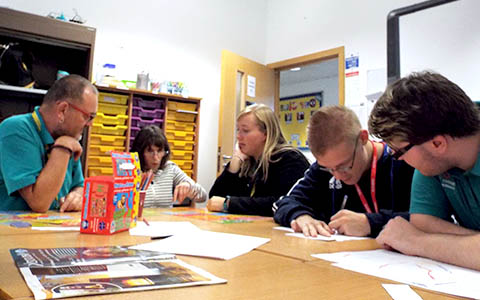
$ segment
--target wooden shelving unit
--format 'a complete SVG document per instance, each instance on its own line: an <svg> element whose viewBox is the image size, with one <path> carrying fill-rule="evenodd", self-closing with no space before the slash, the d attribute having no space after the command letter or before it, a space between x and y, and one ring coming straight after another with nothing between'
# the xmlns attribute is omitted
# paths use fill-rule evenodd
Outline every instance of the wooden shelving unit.
<svg viewBox="0 0 480 300"><path fill-rule="evenodd" d="M97 86L100 93L99 112L103 113L106 117L94 120L94 125L89 130L86 151L87 159L84 168L84 176L105 175L110 175L111 169L111 163L105 158L109 155L102 150L118 150L129 151L134 137L138 130L147 125L152 124L157 125L163 129L171 146L172 154L171 159L179 165L192 179L196 180L197 176L198 148L200 112L200 98L192 97L185 98L177 95L158 93L152 93L142 90L129 90ZM99 153L99 140L111 141L104 144ZM125 115L117 112L126 111ZM120 147L120 140L125 141ZM115 119L120 120L115 125ZM108 103L107 107L101 103ZM113 141L118 144L113 146ZM104 164L99 162L104 159ZM108 122L102 124L102 120ZM124 98L126 101L123 105Z"/></svg>

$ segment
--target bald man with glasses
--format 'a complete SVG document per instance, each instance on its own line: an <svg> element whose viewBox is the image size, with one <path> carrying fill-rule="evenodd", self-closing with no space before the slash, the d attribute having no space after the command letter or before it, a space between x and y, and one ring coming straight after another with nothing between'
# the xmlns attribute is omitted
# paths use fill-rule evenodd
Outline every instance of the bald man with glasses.
<svg viewBox="0 0 480 300"><path fill-rule="evenodd" d="M403 162L397 160L392 157L393 151L383 144L371 141L366 130L362 130L360 123L355 113L346 107L330 106L321 108L312 115L308 127L308 142L310 149L316 160L301 179L293 186L289 193L273 204L274 218L278 224L291 227L298 232L303 232L305 236L330 235L336 232L352 236L376 236L387 222L396 215L409 219L408 210L413 169Z"/></svg>
<svg viewBox="0 0 480 300"><path fill-rule="evenodd" d="M91 125L96 115L98 103L98 90L86 79L77 75L70 75L57 80L48 91L44 98L41 106L35 108L32 113L13 116L4 120L0 125L0 210L31 210L37 212L44 212L50 209L58 209L62 211L76 211L81 210L84 179L80 159L82 148L79 141L85 128Z"/></svg>

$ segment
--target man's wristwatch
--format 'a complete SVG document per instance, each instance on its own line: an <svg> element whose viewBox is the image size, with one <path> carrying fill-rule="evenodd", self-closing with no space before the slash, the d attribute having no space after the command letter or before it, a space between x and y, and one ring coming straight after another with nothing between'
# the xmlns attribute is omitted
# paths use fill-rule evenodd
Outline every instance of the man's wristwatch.
<svg viewBox="0 0 480 300"><path fill-rule="evenodd" d="M228 212L228 210L230 202L230 197L228 194L225 198L225 199L223 203L223 212Z"/></svg>

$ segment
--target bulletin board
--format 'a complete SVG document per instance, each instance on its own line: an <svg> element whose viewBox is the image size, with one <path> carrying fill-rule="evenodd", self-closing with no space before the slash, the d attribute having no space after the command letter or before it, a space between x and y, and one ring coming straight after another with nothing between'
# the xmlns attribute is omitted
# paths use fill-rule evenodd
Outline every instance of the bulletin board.
<svg viewBox="0 0 480 300"><path fill-rule="evenodd" d="M282 98L280 98L280 124L284 135L291 145L302 150L308 149L307 136L307 132L306 132L310 117L315 111L323 105L323 92L318 92L314 93Z"/></svg>

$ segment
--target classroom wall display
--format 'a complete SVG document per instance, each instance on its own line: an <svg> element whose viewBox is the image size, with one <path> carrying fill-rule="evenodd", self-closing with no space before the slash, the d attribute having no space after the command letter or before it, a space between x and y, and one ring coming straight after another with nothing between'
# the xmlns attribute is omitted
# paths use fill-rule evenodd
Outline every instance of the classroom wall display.
<svg viewBox="0 0 480 300"><path fill-rule="evenodd" d="M280 98L280 124L284 135L291 145L302 150L308 150L307 134L306 130L311 116L315 111L323 105L323 91L314 93Z"/></svg>

